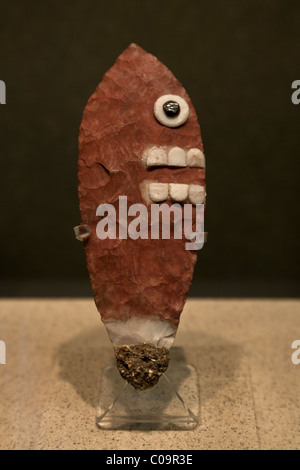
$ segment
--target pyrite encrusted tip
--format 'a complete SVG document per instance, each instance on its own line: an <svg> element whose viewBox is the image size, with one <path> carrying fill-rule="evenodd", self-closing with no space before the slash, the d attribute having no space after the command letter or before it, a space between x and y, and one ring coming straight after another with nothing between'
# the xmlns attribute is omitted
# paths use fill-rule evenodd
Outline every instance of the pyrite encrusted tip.
<svg viewBox="0 0 300 470"><path fill-rule="evenodd" d="M125 345L115 349L116 358L118 370L123 378L137 390L146 390L153 387L158 381L162 374L167 370L169 362L169 350L164 347L157 347L150 343L140 343L135 345Z"/></svg>

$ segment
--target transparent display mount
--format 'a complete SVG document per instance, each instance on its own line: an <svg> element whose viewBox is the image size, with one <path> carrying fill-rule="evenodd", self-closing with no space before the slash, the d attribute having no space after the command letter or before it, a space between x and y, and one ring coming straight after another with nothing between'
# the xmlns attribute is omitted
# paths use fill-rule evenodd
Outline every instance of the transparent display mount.
<svg viewBox="0 0 300 470"><path fill-rule="evenodd" d="M171 360L167 372L162 375L159 381L153 388L143 391L136 390L122 378L115 364L111 364L103 369L100 381L98 406L96 416L96 423L99 429L156 430L194 429L200 422L200 399L198 373L194 367L183 362L179 363Z"/></svg>

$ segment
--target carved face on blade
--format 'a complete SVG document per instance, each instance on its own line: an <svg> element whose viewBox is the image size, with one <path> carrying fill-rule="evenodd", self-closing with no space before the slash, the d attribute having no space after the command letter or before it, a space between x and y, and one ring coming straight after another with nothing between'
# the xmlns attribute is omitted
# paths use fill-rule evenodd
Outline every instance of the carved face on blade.
<svg viewBox="0 0 300 470"><path fill-rule="evenodd" d="M88 102L83 115L79 139L79 193L82 222L91 228L91 234L85 244L86 257L97 305L104 321L112 319L129 319L133 315L140 318L156 315L177 325L192 278L197 253L185 251L185 240L98 240L94 229L100 219L96 215L97 206L104 203L116 204L120 195L127 196L128 204L142 203L148 206L165 201L169 204L188 202L192 204L205 203L205 166L200 129L194 108L184 88L167 68L153 56L133 43L120 55L115 64L105 75Z"/></svg>
<svg viewBox="0 0 300 470"><path fill-rule="evenodd" d="M148 170L150 170L154 181L148 180L142 183L141 187L144 198L147 202L155 202L157 203L169 200L175 203L184 203L188 202L195 205L204 203L205 199L205 187L198 183L202 176L201 172L196 176L195 171L177 171L178 179L174 181L170 182L171 178L170 171L161 171L166 168L174 170L191 168L195 169L205 168L205 159L201 148L183 148L176 145L160 145L158 146L149 146L145 151L143 155L144 162ZM154 105L154 115L159 124L168 128L175 129L186 124L189 118L190 112L190 108L186 100L181 96L170 94L159 96Z"/></svg>

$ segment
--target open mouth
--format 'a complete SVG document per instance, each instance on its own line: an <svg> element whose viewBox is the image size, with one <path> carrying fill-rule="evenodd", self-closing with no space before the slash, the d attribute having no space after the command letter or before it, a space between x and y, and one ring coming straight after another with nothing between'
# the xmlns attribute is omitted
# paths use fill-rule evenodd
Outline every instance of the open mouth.
<svg viewBox="0 0 300 470"><path fill-rule="evenodd" d="M206 199L206 192L205 187L199 184L184 183L180 177L181 182L170 182L166 181L162 182L156 179L149 178L149 180L144 180L141 184L141 193L144 200L150 203L157 203L167 201L171 201L177 203L204 204ZM168 168L171 170L190 168L201 169L205 168L205 158L203 153L200 149L194 148L186 149L178 147L156 146L152 146L145 150L143 157L143 161L147 169L153 176L159 169Z"/></svg>

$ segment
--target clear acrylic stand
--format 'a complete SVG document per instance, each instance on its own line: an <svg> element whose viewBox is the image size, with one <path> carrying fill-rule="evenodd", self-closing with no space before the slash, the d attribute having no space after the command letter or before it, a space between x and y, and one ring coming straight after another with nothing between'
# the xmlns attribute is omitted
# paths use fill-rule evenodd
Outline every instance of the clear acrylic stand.
<svg viewBox="0 0 300 470"><path fill-rule="evenodd" d="M137 391L121 377L115 365L110 365L103 369L100 383L99 398L96 419L96 423L100 429L125 429L148 430L194 429L199 422L200 406L198 374L194 367L185 363L171 361L167 373L163 374L158 383L151 389L144 391Z"/></svg>

